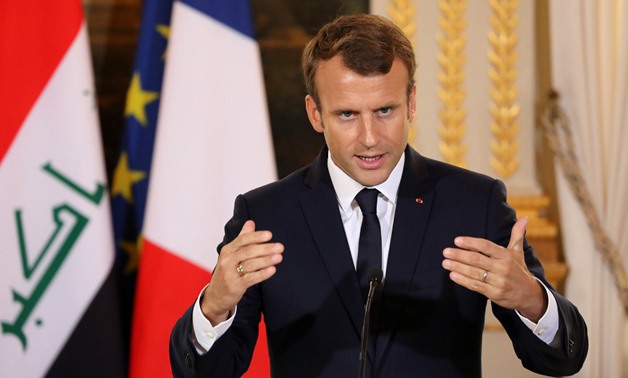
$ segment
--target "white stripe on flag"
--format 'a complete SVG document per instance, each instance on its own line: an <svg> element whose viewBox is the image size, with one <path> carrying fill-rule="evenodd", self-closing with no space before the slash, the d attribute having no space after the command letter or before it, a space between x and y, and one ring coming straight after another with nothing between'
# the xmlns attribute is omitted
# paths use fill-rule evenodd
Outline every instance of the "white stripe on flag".
<svg viewBox="0 0 628 378"><path fill-rule="evenodd" d="M41 377L53 362L111 269L114 258L106 180L97 114L86 28L84 22L79 32L22 126L0 168L0 284L0 320L4 328L0 338L0 377ZM28 280L23 273L15 214L18 209L21 213L28 264L33 265L42 251L46 252ZM88 222L56 270L52 262L61 255L73 231L84 217ZM91 201L78 188L93 194L99 184L104 186L104 195L97 204ZM10 328L24 333L25 348L14 334L5 332ZM60 223L56 225L53 219L53 209L58 209ZM11 290L24 297L24 303L16 301ZM43 290L41 298L35 295L37 286ZM48 240L53 240L48 249L44 248ZM57 227L60 233L52 235ZM49 163L49 169L42 168Z"/></svg>
<svg viewBox="0 0 628 378"><path fill-rule="evenodd" d="M198 11L180 2L175 2L162 99L160 110L144 232L146 238L210 272L216 261L215 246L222 240L224 223L231 217L235 195L276 179L275 165L258 47L255 41Z"/></svg>

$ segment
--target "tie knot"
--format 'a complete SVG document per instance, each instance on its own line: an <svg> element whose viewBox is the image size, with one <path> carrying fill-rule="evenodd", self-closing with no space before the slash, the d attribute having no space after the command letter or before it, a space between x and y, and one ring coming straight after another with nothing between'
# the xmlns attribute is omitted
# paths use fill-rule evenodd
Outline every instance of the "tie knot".
<svg viewBox="0 0 628 378"><path fill-rule="evenodd" d="M377 189L371 189L365 188L359 192L355 197L356 201L361 209L363 213L376 214L377 204L377 199L379 192Z"/></svg>

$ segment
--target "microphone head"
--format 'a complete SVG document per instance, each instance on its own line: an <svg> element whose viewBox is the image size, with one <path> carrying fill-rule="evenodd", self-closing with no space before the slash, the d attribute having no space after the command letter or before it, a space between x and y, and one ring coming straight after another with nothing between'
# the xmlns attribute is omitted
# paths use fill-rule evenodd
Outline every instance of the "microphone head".
<svg viewBox="0 0 628 378"><path fill-rule="evenodd" d="M379 267L374 267L369 271L368 278L369 282L370 282L374 281L380 283L383 277L383 272L381 268Z"/></svg>

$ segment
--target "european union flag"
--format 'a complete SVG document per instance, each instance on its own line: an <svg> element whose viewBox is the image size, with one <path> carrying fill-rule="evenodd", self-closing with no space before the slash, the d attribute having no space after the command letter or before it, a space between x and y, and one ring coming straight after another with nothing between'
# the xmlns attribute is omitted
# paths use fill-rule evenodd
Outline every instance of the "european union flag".
<svg viewBox="0 0 628 378"><path fill-rule="evenodd" d="M116 249L116 261L119 275L120 289L120 297L122 302L123 320L127 337L129 337L135 287L136 273L140 254L144 216L156 128L168 39L173 0L145 0L143 7L142 19L132 78L127 94L125 114L126 120L120 154L113 176L111 190L112 211Z"/></svg>

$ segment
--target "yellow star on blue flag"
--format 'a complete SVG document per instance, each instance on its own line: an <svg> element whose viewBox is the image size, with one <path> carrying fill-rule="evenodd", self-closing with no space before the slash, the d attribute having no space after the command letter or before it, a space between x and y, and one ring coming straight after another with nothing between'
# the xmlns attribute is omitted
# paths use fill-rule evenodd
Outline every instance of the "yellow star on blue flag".
<svg viewBox="0 0 628 378"><path fill-rule="evenodd" d="M142 229L144 221L144 213L151 166L165 62L173 0L144 0L143 5L142 18L132 78L128 88L125 112L125 123L119 158L111 185L111 201L116 251L116 265L120 290L119 295L124 313L123 320L128 335L130 335L131 314L133 306L136 272L141 252Z"/></svg>

